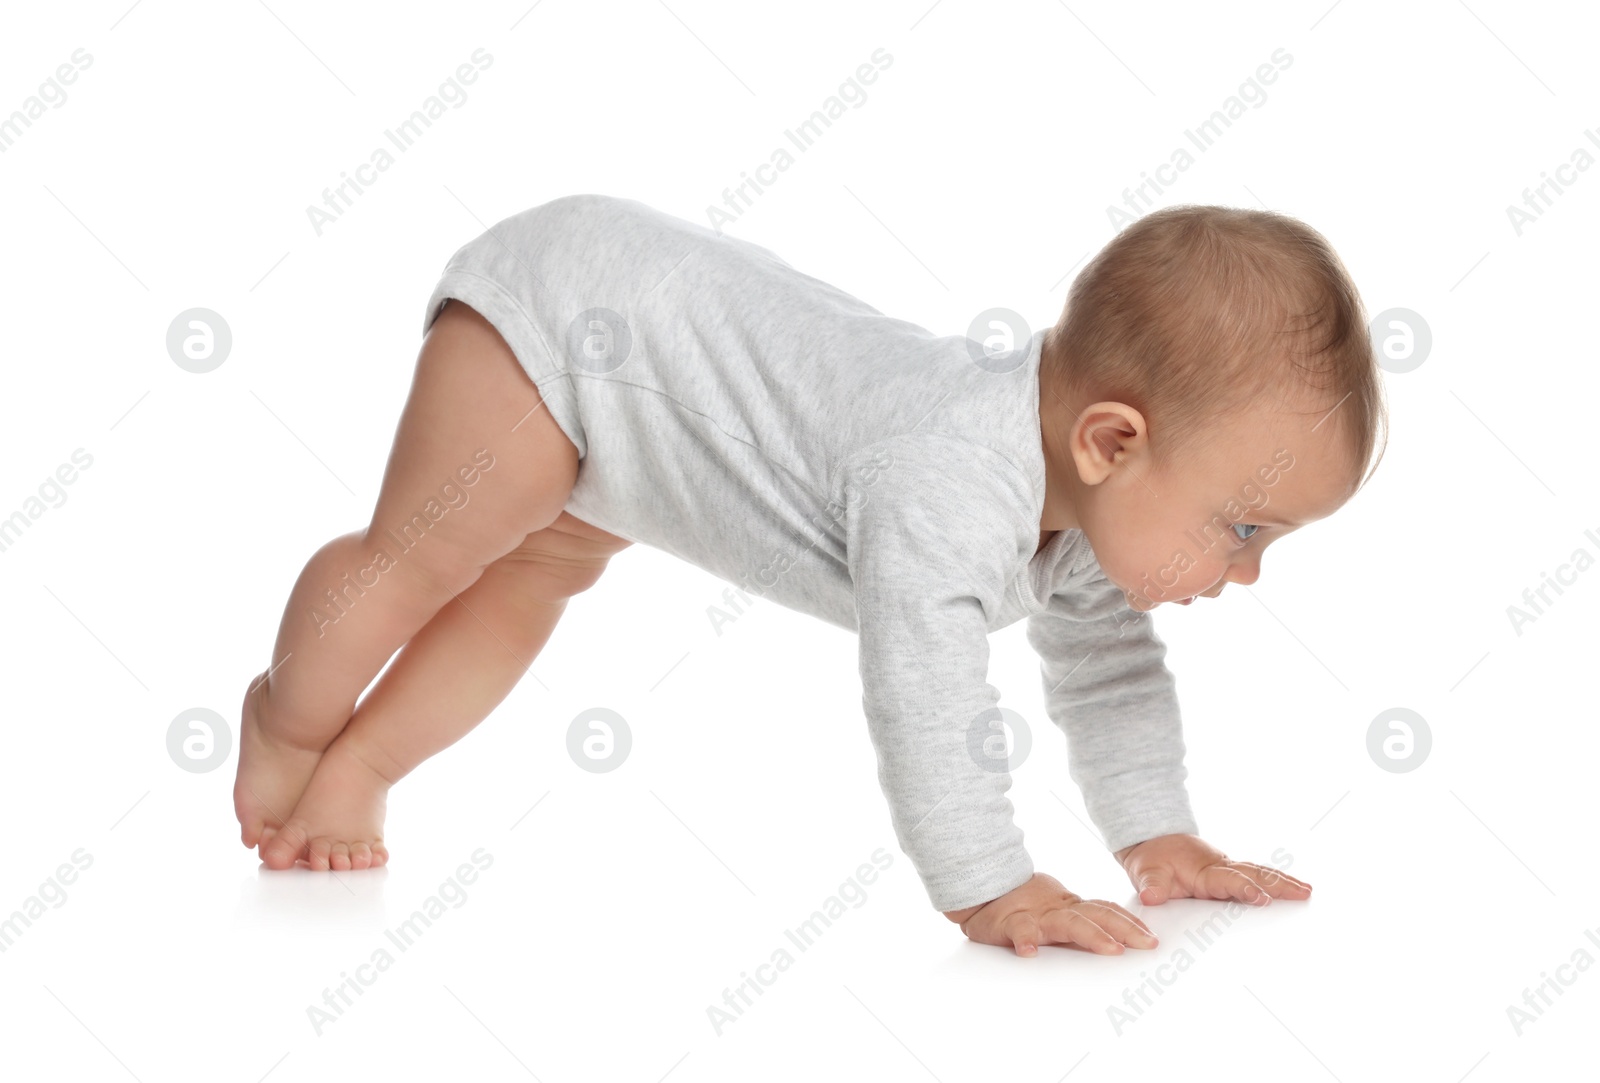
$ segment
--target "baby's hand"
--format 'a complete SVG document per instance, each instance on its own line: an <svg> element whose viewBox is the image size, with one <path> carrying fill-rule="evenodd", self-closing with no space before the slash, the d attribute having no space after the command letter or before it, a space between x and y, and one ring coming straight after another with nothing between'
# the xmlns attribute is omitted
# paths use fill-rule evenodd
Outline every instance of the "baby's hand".
<svg viewBox="0 0 1600 1083"><path fill-rule="evenodd" d="M1101 954L1120 954L1124 944L1138 948L1154 948L1158 942L1147 926L1121 906L1102 900L1086 900L1066 890L1055 878L1037 872L1027 883L983 905L945 913L972 941L999 946L1013 946L1018 956L1036 955L1039 944L1056 943L1071 947L1080 946Z"/></svg>
<svg viewBox="0 0 1600 1083"><path fill-rule="evenodd" d="M1273 897L1307 899L1312 886L1273 868L1249 862L1235 862L1193 834L1161 835L1116 852L1115 857L1122 863L1145 905L1158 905L1170 898L1235 899L1257 905L1268 905Z"/></svg>

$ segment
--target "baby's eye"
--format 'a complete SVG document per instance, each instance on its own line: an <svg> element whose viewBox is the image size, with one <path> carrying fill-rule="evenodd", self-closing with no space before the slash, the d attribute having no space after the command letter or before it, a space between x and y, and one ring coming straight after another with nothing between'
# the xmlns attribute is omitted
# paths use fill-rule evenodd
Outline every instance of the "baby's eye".
<svg viewBox="0 0 1600 1083"><path fill-rule="evenodd" d="M1241 527L1245 528L1248 532L1241 535L1236 534L1241 541L1248 540L1260 527L1251 524L1235 523L1234 528L1237 532Z"/></svg>

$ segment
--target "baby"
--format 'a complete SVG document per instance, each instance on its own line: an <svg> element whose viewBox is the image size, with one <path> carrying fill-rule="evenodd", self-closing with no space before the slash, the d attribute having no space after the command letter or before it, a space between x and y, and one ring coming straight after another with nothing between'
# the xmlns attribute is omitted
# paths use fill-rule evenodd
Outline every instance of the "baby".
<svg viewBox="0 0 1600 1083"><path fill-rule="evenodd" d="M554 200L501 222L454 253L426 305L423 342L370 525L320 547L293 585L269 667L244 695L235 803L243 840L269 868L362 869L385 864L384 803L391 785L477 725L506 697L547 641L570 598L594 585L612 556L636 541L680 556L739 588L858 633L862 701L893 828L932 901L971 938L1031 955L1050 942L1107 954L1158 943L1140 918L1111 901L1083 899L1035 868L1013 821L998 690L987 682L988 634L1022 619L1042 665L1048 715L1066 734L1071 770L1097 828L1148 906L1171 898L1306 899L1311 886L1265 865L1232 860L1199 838L1186 792L1179 704L1149 610L1257 581L1263 552L1275 540L1338 509L1362 486L1386 414L1361 299L1323 236L1285 215L1208 206L1170 207L1127 226L1076 278L1059 321L999 353L889 317L757 246L622 198L580 194Z"/></svg>

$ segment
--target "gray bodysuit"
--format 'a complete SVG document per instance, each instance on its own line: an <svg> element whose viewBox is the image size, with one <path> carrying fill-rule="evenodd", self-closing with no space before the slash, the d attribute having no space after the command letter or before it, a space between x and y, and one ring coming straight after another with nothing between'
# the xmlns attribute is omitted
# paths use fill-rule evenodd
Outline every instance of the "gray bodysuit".
<svg viewBox="0 0 1600 1083"><path fill-rule="evenodd" d="M1162 834L1198 831L1186 795L1180 713L1163 642L1104 575L1080 530L1059 530L1037 554L1046 480L1039 412L1041 331L997 361L962 336L936 336L795 269L767 250L624 198L579 194L553 200L499 222L453 254L427 304L424 331L451 297L479 311L503 335L582 458L566 511L604 530L681 557L743 590L858 633L864 709L894 830L938 911L985 903L1026 882L1035 870L1013 816L996 688L987 682L988 633L1027 618L1027 639L1041 657L1048 715L1067 734L1070 770L1110 851Z"/></svg>

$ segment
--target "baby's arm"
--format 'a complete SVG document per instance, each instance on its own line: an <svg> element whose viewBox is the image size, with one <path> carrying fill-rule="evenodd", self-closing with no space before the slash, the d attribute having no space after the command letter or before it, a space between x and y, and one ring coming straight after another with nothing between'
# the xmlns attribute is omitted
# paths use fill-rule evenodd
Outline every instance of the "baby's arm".
<svg viewBox="0 0 1600 1083"><path fill-rule="evenodd" d="M1095 567L1089 579L1069 583L1051 597L1045 609L1027 619L1027 639L1040 658L1047 714L1068 738L1070 776L1082 791L1091 820L1103 835L1106 849L1115 852L1160 835L1198 832L1185 787L1184 742L1174 676L1165 664L1166 646L1155 633L1152 616L1128 610L1124 595Z"/></svg>
<svg viewBox="0 0 1600 1083"><path fill-rule="evenodd" d="M1264 865L1234 861L1199 838L1185 787L1184 744L1174 676L1165 664L1166 646L1154 630L1152 615L1127 608L1125 595L1097 567L1089 577L1057 592L1043 611L1029 618L1028 639L1041 658L1048 716L1067 734L1071 777L1081 788L1092 820L1148 906L1176 897L1233 899L1264 906L1274 897L1307 898L1310 885Z"/></svg>
<svg viewBox="0 0 1600 1083"><path fill-rule="evenodd" d="M1031 954L1039 943L1077 944L1107 954L1156 944L1146 927L1121 907L1100 900L1083 900L1035 869L1012 818L1009 773L981 750L997 716L998 691L987 682L988 614L1003 606L1018 560L1033 550L1038 535L1023 513L1032 499L1027 477L1005 457L970 442L931 433L900 436L862 450L842 465L839 481L853 484L858 497L843 519L847 560L855 591L864 708L897 840L914 865L935 908L960 923L969 938Z"/></svg>

